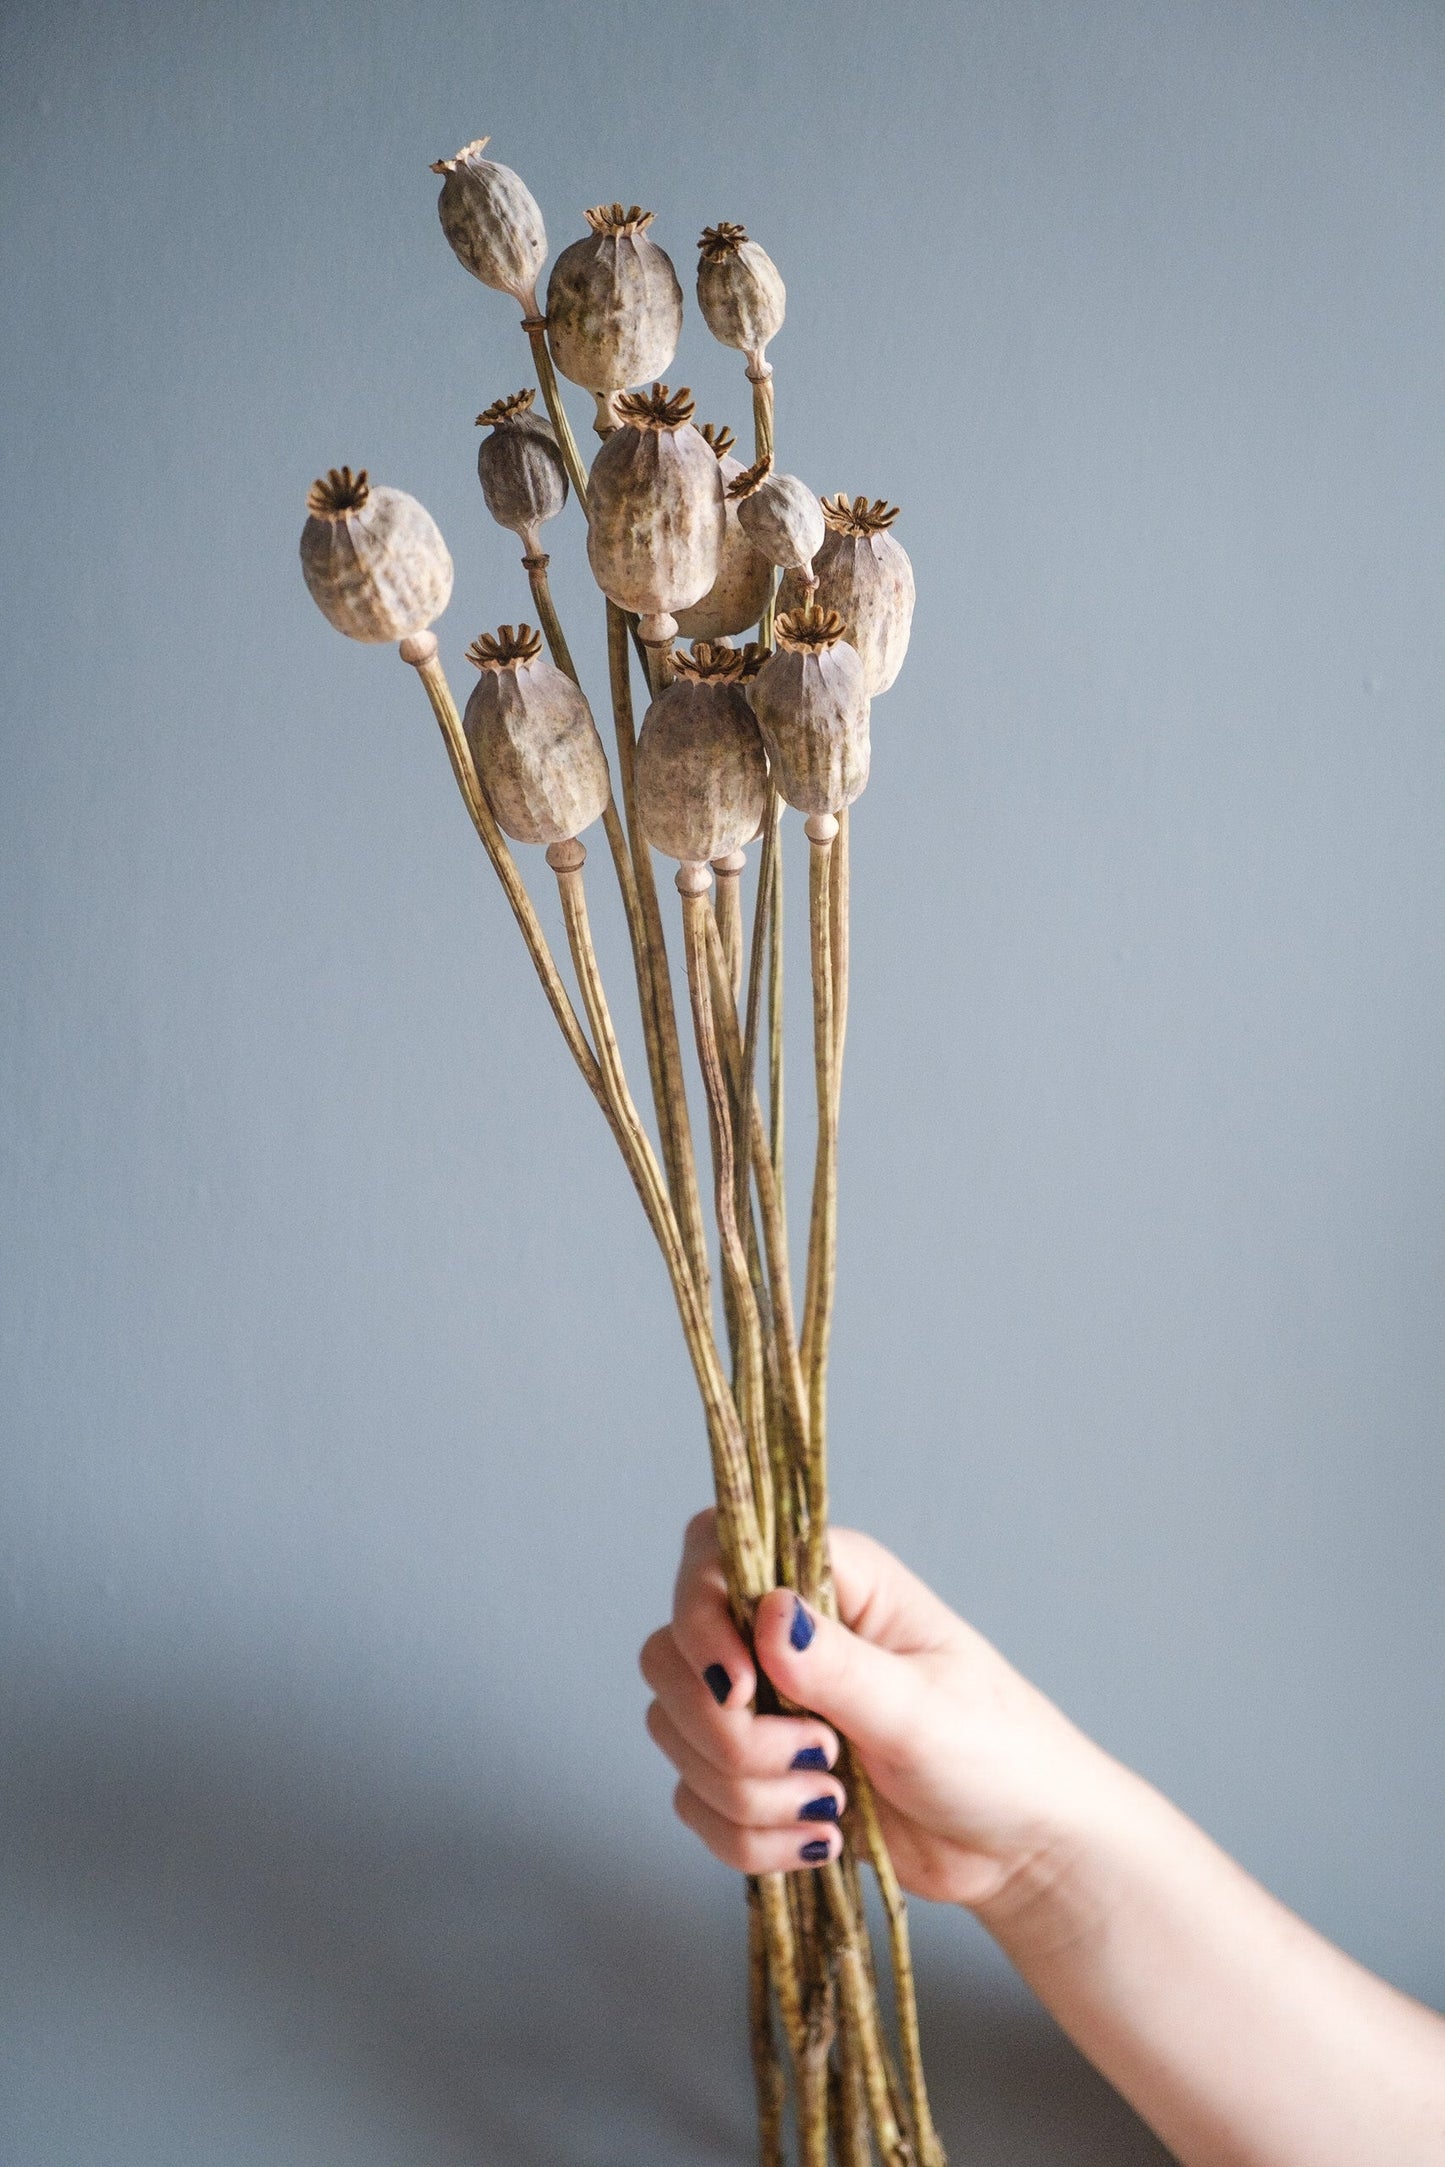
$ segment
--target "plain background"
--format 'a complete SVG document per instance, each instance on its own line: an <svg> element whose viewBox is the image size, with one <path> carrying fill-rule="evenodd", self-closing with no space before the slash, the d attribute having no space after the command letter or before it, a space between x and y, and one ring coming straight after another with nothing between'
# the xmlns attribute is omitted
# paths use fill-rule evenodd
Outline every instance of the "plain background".
<svg viewBox="0 0 1445 2167"><path fill-rule="evenodd" d="M702 223L741 218L784 270L790 314L776 345L780 459L815 484L897 500L920 594L910 661L874 717L874 780L858 811L834 1425L836 1511L893 1544L1095 1734L1165 1787L1303 1914L1407 1989L1442 2001L1441 1019L1440 11L1430 4L1011 0L856 5L11 4L4 12L3 1276L6 2074L0 2148L13 2167L737 2161L750 2149L738 1889L673 1822L633 1657L666 1605L681 1521L708 1492L702 1432L663 1278L606 1131L565 1060L410 673L329 632L295 563L307 483L343 459L423 498L457 558L443 653L527 609L513 542L484 520L472 415L532 376L514 307L464 275L437 227L430 161L484 131L540 197L555 249L598 199L646 203L689 288ZM954 2154L1010 2163L1160 2156L1029 2006L967 1919L922 1915L928 2054ZM744 431L742 368L691 316L673 379ZM571 511L551 532L560 602L596 687L600 615ZM792 1042L794 1208L807 1171L806 1037ZM593 884L613 983L626 986L604 852Z"/></svg>

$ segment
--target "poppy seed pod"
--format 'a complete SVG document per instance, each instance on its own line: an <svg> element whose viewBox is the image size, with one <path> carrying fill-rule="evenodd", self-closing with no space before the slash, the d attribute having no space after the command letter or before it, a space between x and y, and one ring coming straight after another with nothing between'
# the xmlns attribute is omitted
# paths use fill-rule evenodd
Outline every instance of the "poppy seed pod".
<svg viewBox="0 0 1445 2167"><path fill-rule="evenodd" d="M523 623L477 639L467 653L481 674L466 707L463 724L483 788L500 827L516 842L549 844L574 837L600 817L611 796L609 769L587 700L575 683L542 654L542 636Z"/></svg>
<svg viewBox="0 0 1445 2167"><path fill-rule="evenodd" d="M717 577L726 525L724 488L715 452L690 420L695 406L686 387L673 398L665 385L655 383L650 393L628 394L617 401L618 428L603 442L593 462L588 488L588 558L599 587L620 608L640 614L639 634L646 643L664 644L677 630L672 613L702 599Z"/></svg>
<svg viewBox="0 0 1445 2167"><path fill-rule="evenodd" d="M687 640L712 641L737 634L759 621L771 592L772 566L759 554L739 525L737 504L727 495L728 486L744 472L742 463L731 455L732 432L705 424L699 432L714 450L725 493L725 530L718 570L712 586L699 602L675 613L679 634Z"/></svg>
<svg viewBox="0 0 1445 2167"><path fill-rule="evenodd" d="M806 584L811 584L813 559L824 543L826 531L821 505L807 485L792 475L772 473L770 459L764 458L729 483L728 496L736 502L738 522L755 548L773 565L802 572Z"/></svg>
<svg viewBox="0 0 1445 2167"><path fill-rule="evenodd" d="M844 638L844 621L832 610L805 608L779 617L775 627L777 646L750 687L751 703L772 765L775 784L786 802L805 813L836 814L862 794L869 774L869 698L858 653Z"/></svg>
<svg viewBox="0 0 1445 2167"><path fill-rule="evenodd" d="M753 368L762 367L764 351L783 323L786 297L783 280L766 252L748 237L743 226L727 222L705 229L701 237L697 285L698 305L714 337L724 344L745 352Z"/></svg>
<svg viewBox="0 0 1445 2167"><path fill-rule="evenodd" d="M547 256L547 239L540 209L524 182L510 168L481 156L490 138L482 137L460 150L454 158L434 161L431 170L444 176L437 207L446 237L463 266L486 285L515 296L527 314L535 310L535 285Z"/></svg>
<svg viewBox="0 0 1445 2167"><path fill-rule="evenodd" d="M478 473L487 507L496 522L520 535L527 556L541 555L539 527L560 512L567 498L568 484L563 460L549 422L532 412L534 393L529 388L495 402L476 418L479 426L489 426L492 433L481 441L478 454Z"/></svg>
<svg viewBox="0 0 1445 2167"><path fill-rule="evenodd" d="M913 571L907 553L888 530L899 513L884 501L840 495L822 500L822 511L829 531L813 566L818 581L813 599L822 607L835 609L844 618L850 640L862 658L870 696L886 691L894 683L907 651L915 598ZM805 600L805 585L796 574L788 574L780 587L779 604L786 610Z"/></svg>
<svg viewBox="0 0 1445 2167"><path fill-rule="evenodd" d="M689 656L674 656L675 681L649 705L636 749L637 808L643 832L652 846L684 863L704 863L740 849L755 836L767 802L768 772L762 738L742 686L746 658L728 646L697 643Z"/></svg>
<svg viewBox="0 0 1445 2167"><path fill-rule="evenodd" d="M314 482L307 498L308 514L300 544L303 575L312 597L334 627L351 638L368 643L390 642L427 628L445 609L453 589L453 564L438 527L421 504L402 490L370 485L366 471L341 468Z"/></svg>
<svg viewBox="0 0 1445 2167"><path fill-rule="evenodd" d="M616 203L586 210L591 233L563 250L553 266L547 289L547 334L555 365L568 379L601 397L661 376L673 359L682 329L682 293L670 258L646 233L654 213Z"/></svg>

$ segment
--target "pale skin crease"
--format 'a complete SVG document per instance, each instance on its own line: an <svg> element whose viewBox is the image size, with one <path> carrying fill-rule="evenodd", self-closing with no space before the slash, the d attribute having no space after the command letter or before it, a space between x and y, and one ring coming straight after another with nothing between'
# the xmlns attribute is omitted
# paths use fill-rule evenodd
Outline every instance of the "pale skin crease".
<svg viewBox="0 0 1445 2167"><path fill-rule="evenodd" d="M784 1589L765 1597L754 1622L758 1660L782 1696L819 1713L797 1718L754 1714L755 1669L728 1612L711 1511L688 1526L672 1618L642 1649L649 1733L678 1770L676 1811L723 1863L748 1873L810 1869L801 1846L821 1842L836 1856L841 1836L827 1820L798 1818L804 1804L844 1796L832 1770L842 1732L872 1781L899 1877L912 1894L972 1909L1070 2036L1186 2167L1445 2167L1445 2019L1370 1974L1289 1912L1151 1786L1105 1754L889 1553L865 1535L834 1529L830 1538L841 1623L805 1612L814 1634L802 1650L794 1596ZM822 1755L827 1768L792 1767L803 1749Z"/></svg>

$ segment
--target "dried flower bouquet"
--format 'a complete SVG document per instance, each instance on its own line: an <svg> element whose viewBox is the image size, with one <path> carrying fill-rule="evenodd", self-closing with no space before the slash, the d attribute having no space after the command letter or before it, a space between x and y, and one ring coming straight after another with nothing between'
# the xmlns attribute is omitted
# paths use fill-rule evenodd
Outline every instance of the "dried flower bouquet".
<svg viewBox="0 0 1445 2167"><path fill-rule="evenodd" d="M697 301L712 335L745 356L754 420L754 464L744 469L726 430L694 426L691 394L665 385L683 328L683 290L645 210L616 203L586 211L587 233L560 253L539 303L547 243L539 206L516 173L484 156L485 138L441 162L440 223L464 267L520 304L547 418L528 389L496 400L480 415L479 479L489 513L518 536L538 625L505 624L468 648L478 681L459 713L430 628L451 596L452 564L440 532L416 500L342 467L312 486L300 552L307 586L332 625L361 642L395 641L427 691L466 807L502 884L569 1051L613 1132L664 1257L704 1406L731 1604L744 1633L759 1597L780 1583L833 1610L827 1548L827 1378L834 1281L839 1093L848 996L848 809L867 785L871 700L894 682L909 640L913 574L883 500L823 498L775 466L772 342L784 319L784 283L765 251L734 223L707 228L700 242ZM809 1842L815 1868L748 1881L750 2026L764 2167L783 2160L789 2092L798 2156L808 2167L944 2167L925 2092L905 1910L866 1777L845 1751L843 1824ZM816 1137L802 1317L795 1311L784 1201L781 942L783 805L801 811L808 850ZM622 802L553 603L541 535L572 494L585 518L588 562L605 599L612 718ZM629 931L657 1137L655 1149L626 1077L590 930L581 833L602 819ZM676 861L691 1032L706 1100L725 1355L716 1329L712 1253L702 1206L654 850ZM572 1004L508 842L541 845L556 880L582 1014ZM875 1871L887 1920L895 2039L881 2010L858 1860ZM586 473L558 389L557 372L594 395L600 448ZM761 839L756 908L745 939L740 897L746 845ZM639 735L633 715L634 649L649 698ZM754 1080L766 1042L766 1088Z"/></svg>

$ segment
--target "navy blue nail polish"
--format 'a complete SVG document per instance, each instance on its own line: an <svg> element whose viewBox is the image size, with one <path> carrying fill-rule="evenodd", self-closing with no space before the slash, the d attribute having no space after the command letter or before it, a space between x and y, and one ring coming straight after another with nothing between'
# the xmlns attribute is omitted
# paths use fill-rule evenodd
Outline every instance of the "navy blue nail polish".
<svg viewBox="0 0 1445 2167"><path fill-rule="evenodd" d="M826 1753L822 1747L814 1745L802 1748L793 1757L790 1766L795 1771L808 1770L827 1771L829 1764Z"/></svg>
<svg viewBox="0 0 1445 2167"><path fill-rule="evenodd" d="M822 1821L835 1822L839 1819L839 1808L837 1799L832 1794L813 1799L804 1804L799 1811L799 1820L818 1822Z"/></svg>
<svg viewBox="0 0 1445 2167"><path fill-rule="evenodd" d="M806 1650L812 1641L816 1629L814 1620L799 1598L795 1596L793 1614L789 1630L789 1637L792 1647L799 1652Z"/></svg>
<svg viewBox="0 0 1445 2167"><path fill-rule="evenodd" d="M720 1663L713 1663L707 1666L703 1674L704 1680L716 1701L721 1705L726 1703L731 1689L731 1680L725 1668Z"/></svg>
<svg viewBox="0 0 1445 2167"><path fill-rule="evenodd" d="M826 1860L830 1854L831 1847L827 1839L820 1838L811 1840L801 1846L800 1855L805 1862L816 1863Z"/></svg>

